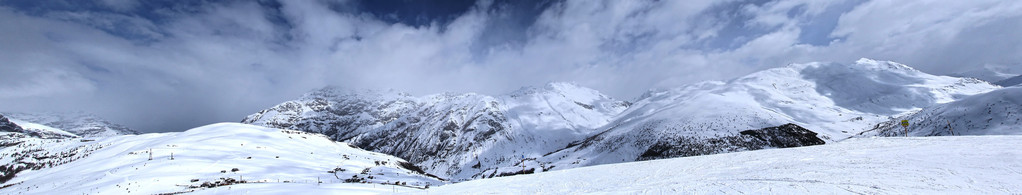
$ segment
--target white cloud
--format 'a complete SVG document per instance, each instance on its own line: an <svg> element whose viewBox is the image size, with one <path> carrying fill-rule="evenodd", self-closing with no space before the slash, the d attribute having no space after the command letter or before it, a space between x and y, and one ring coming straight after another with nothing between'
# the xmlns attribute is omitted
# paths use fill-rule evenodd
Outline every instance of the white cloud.
<svg viewBox="0 0 1022 195"><path fill-rule="evenodd" d="M77 93L87 93L96 90L94 83L75 72L49 67L20 67L16 68L8 67L4 67L0 69L0 76L7 78L7 85L0 85L0 98L17 98L47 96L61 95L65 95Z"/></svg>
<svg viewBox="0 0 1022 195"><path fill-rule="evenodd" d="M370 15L343 11L345 3L326 5L319 1L283 1L279 11L251 2L212 3L189 11L159 10L164 19L158 23L135 15L94 11L49 13L37 16L9 8L0 8L0 77L0 110L81 109L90 110L143 129L168 127L172 130L219 121L235 121L252 112L327 84L356 88L392 88L420 95L445 91L499 94L527 85L538 85L551 81L572 81L601 90L619 99L630 99L650 88L674 87L708 79L728 79L759 70L797 62L820 61L848 62L863 57L895 60L936 73L948 73L963 65L1018 64L1022 61L1022 37L1013 34L1022 31L1022 3L1012 1L873 1L863 2L788 0L751 3L736 1L570 1L556 2L526 24L507 24L512 10L492 2L481 2L449 23L420 26L387 23ZM806 32L826 32L824 44L805 44ZM120 11L140 9L133 1L107 3ZM278 16L287 23L269 19Z"/></svg>

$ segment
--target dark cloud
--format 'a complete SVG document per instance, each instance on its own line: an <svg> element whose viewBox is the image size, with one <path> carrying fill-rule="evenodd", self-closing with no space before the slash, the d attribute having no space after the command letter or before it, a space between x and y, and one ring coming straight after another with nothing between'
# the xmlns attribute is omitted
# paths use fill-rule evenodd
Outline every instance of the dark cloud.
<svg viewBox="0 0 1022 195"><path fill-rule="evenodd" d="M538 85L553 81L573 81L627 101L648 89L672 87L708 79L727 79L760 70L792 63L815 61L850 62L861 57L900 61L932 73L945 74L983 65L1018 66L1022 59L1022 38L1013 34L1022 30L1022 3L1011 1L814 1L810 0L752 1L347 1L145 1L123 0L85 1L37 1L12 0L0 2L0 73L0 111L51 111L86 110L147 132L177 131L214 122L236 121L253 112L326 85L354 88L396 89L420 95L446 91L500 94L528 85Z"/></svg>

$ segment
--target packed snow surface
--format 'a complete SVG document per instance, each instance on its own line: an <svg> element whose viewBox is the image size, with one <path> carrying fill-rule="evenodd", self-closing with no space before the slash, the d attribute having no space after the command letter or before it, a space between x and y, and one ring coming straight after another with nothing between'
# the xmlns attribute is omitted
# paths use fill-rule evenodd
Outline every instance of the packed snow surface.
<svg viewBox="0 0 1022 195"><path fill-rule="evenodd" d="M1022 192L1022 152L1016 148L1022 145L1022 136L957 136L953 137L919 137L903 138L889 137L855 138L827 145L782 149L774 149L594 166L524 175L476 180L443 186L412 194L706 194L1018 194Z"/></svg>

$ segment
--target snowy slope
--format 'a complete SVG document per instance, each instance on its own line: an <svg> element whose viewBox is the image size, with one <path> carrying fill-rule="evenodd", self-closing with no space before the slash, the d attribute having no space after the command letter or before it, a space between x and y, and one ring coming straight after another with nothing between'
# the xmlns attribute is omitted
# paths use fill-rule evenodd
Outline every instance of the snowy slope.
<svg viewBox="0 0 1022 195"><path fill-rule="evenodd" d="M879 135L884 136L904 136L904 129L900 124L900 120L908 120L910 124L908 131L909 136L939 136L950 135L952 131L957 135L1022 135L1022 87L1010 87L968 97L958 101L929 107L909 115L893 118L889 121L877 125L873 131L863 133L863 136Z"/></svg>
<svg viewBox="0 0 1022 195"><path fill-rule="evenodd" d="M105 137L119 135L128 135L139 134L139 132L115 123L110 122L95 115L82 112L73 112L69 113L1 113L5 116L12 119L38 124L43 126L50 127L74 134L83 137Z"/></svg>
<svg viewBox="0 0 1022 195"><path fill-rule="evenodd" d="M1022 192L1022 152L1016 148L1022 144L1022 136L962 136L957 137L877 138L858 138L827 145L784 149L776 149L604 165L526 175L477 180L442 186L408 194L1018 194Z"/></svg>
<svg viewBox="0 0 1022 195"><path fill-rule="evenodd" d="M666 150L691 150L693 145L713 146L718 148L699 149L703 153L684 153L688 155L710 154L746 150L750 148L716 143L722 138L735 137L742 131L793 123L820 134L819 137L829 141L839 141L870 129L877 123L887 121L889 116L896 115L1000 88L985 82L970 78L959 78L926 74L905 65L887 61L861 59L852 64L822 63L794 64L784 67L765 70L727 82L710 81L663 91L652 91L644 95L612 122L600 128L601 132L578 142L568 144L566 148L538 159L536 163L555 170L574 167L641 160L641 154L651 152L651 146L672 147Z"/></svg>
<svg viewBox="0 0 1022 195"><path fill-rule="evenodd" d="M430 185L443 185L442 181L418 172L415 167L401 159L388 155L366 151L350 147L346 143L335 142L322 135L296 131L268 128L236 123L219 123L196 128L184 132L117 136L99 138L94 141L81 138L67 139L37 139L17 133L1 133L0 141L4 147L0 149L0 166L4 176L12 175L9 166L19 169L13 179L4 182L0 194L127 194L131 193L150 194L194 191L206 193L245 193L233 190L235 186L287 186L291 184L299 186L318 185L317 181L322 181L324 186L350 193L379 193L391 191L391 187L377 189L372 187L386 182L402 182L402 188ZM204 182L236 183L212 188L203 187ZM347 178L357 183L343 183ZM246 183L238 184L243 179Z"/></svg>
<svg viewBox="0 0 1022 195"><path fill-rule="evenodd" d="M330 136L334 139L351 143L368 150L390 154L407 159L434 174L455 179L479 178L482 172L491 168L511 165L513 156L522 155L537 156L562 148L564 144L590 135L594 129L607 123L628 106L628 102L616 101L594 90L567 83L551 83L543 87L526 87L508 94L495 97L471 93L463 94L446 93L416 97L391 91L353 90L326 88L309 93L296 100L288 101L244 118L241 123L322 133Z"/></svg>

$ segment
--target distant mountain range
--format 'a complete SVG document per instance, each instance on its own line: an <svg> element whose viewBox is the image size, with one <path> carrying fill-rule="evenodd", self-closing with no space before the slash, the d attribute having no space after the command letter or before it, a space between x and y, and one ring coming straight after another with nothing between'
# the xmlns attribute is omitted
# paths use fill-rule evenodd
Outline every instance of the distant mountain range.
<svg viewBox="0 0 1022 195"><path fill-rule="evenodd" d="M950 76L959 77L969 77L978 79L986 81L992 83L996 83L1012 77L1016 77L1020 75L1018 71L1022 71L1017 69L1013 70L1010 66L996 65L991 65L987 64L989 65L976 66L971 70L949 74Z"/></svg>
<svg viewBox="0 0 1022 195"><path fill-rule="evenodd" d="M48 139L74 138L79 136L65 131L46 126L28 122L22 121L15 119L10 119L0 114L0 132L10 132L23 133L26 135L39 138Z"/></svg>
<svg viewBox="0 0 1022 195"><path fill-rule="evenodd" d="M120 135L132 135L139 134L139 132L119 124L113 123L95 115L82 112L71 112L65 113L48 112L44 113L0 113L4 116L25 129L38 132L47 132L48 134L61 135L72 137L106 137Z"/></svg>
<svg viewBox="0 0 1022 195"><path fill-rule="evenodd" d="M632 102L614 100L595 90L568 83L551 83L543 87L529 87L499 96L473 94L441 94L415 97L395 91L350 90L327 88L311 92L296 100L288 101L246 117L242 123L320 133L368 150L390 154L407 159L431 173L457 180L464 180L522 173L531 170L535 172L601 164L739 151L776 147L740 132L776 128L789 123L814 133L825 142L839 141L856 135L901 114L1001 88L978 79L931 75L895 62L862 59L851 64L825 63L796 64L762 71L726 82L709 81L666 90L652 90ZM797 136L782 139L798 140Z"/></svg>

